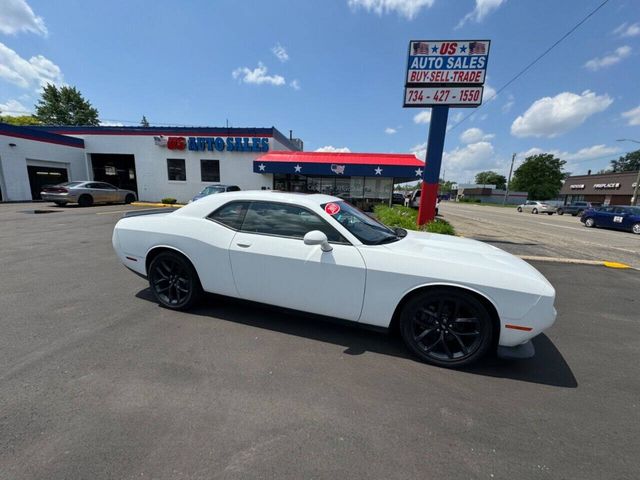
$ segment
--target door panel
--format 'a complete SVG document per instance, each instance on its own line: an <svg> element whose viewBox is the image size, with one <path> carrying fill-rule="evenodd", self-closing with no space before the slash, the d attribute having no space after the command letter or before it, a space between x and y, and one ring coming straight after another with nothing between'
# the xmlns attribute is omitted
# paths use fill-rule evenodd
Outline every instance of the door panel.
<svg viewBox="0 0 640 480"><path fill-rule="evenodd" d="M359 251L351 245L333 244L333 251L323 252L319 245L305 245L302 239L238 232L230 245L230 257L235 284L241 297L250 300L313 313L357 321L361 311L365 285L365 264Z"/></svg>

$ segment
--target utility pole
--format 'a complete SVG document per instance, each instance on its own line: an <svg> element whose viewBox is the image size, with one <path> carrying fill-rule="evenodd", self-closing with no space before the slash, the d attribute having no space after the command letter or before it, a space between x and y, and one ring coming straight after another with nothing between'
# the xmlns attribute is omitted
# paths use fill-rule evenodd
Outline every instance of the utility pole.
<svg viewBox="0 0 640 480"><path fill-rule="evenodd" d="M506 205L506 203L508 199L510 185L511 179L514 163L516 157L516 153L513 153L508 179L505 191L505 195L503 201L503 205Z"/></svg>
<svg viewBox="0 0 640 480"><path fill-rule="evenodd" d="M638 192L640 184L640 167L639 167L634 189L633 194L631 200L631 205L635 206L637 205L638 197ZM639 143L640 145L640 141L631 139L618 139L617 141L621 142L622 141L629 141L635 143Z"/></svg>

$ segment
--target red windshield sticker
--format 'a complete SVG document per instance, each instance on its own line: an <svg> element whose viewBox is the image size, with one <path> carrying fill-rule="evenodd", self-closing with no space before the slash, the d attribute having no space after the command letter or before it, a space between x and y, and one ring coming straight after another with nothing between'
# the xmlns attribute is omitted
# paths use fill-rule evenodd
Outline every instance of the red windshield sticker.
<svg viewBox="0 0 640 480"><path fill-rule="evenodd" d="M327 203L324 208L326 213L327 213L332 216L336 214L340 211L340 206L336 203Z"/></svg>

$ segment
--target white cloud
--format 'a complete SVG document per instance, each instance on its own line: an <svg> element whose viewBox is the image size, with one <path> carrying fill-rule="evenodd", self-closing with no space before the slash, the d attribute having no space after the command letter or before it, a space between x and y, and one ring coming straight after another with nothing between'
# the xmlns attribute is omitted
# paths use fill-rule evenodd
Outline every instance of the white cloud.
<svg viewBox="0 0 640 480"><path fill-rule="evenodd" d="M508 113L511 109L513 106L515 102L515 97L511 94L509 94L507 101L502 107L502 112L504 113Z"/></svg>
<svg viewBox="0 0 640 480"><path fill-rule="evenodd" d="M419 124L427 124L430 122L431 116L431 110L429 109L430 110L425 110L418 113L418 114L414 115L413 119L414 123Z"/></svg>
<svg viewBox="0 0 640 480"><path fill-rule="evenodd" d="M626 119L628 123L627 124L627 125L632 126L636 126L640 125L640 104L638 107L622 113L622 117Z"/></svg>
<svg viewBox="0 0 640 480"><path fill-rule="evenodd" d="M450 152L444 152L442 161L446 162L447 168L453 171L467 171L476 168L484 168L489 160L494 159L494 148L490 142L482 141L470 144L463 147L458 147Z"/></svg>
<svg viewBox="0 0 640 480"><path fill-rule="evenodd" d="M524 152L518 154L519 158L524 159L530 156L544 153L548 153L568 162L585 161L606 158L617 154L621 152L620 147L612 147L601 144L583 148L574 152L562 151L555 149L551 149L545 150L538 147L534 147Z"/></svg>
<svg viewBox="0 0 640 480"><path fill-rule="evenodd" d="M626 22L615 29L613 33L622 37L632 37L640 35L640 23L638 22L630 25Z"/></svg>
<svg viewBox="0 0 640 480"><path fill-rule="evenodd" d="M114 121L105 120L101 120L100 122L100 126L110 126L115 127L124 126L124 124L120 122Z"/></svg>
<svg viewBox="0 0 640 480"><path fill-rule="evenodd" d="M5 103L0 103L0 115L13 116L29 115L31 112L19 101L14 99L10 99Z"/></svg>
<svg viewBox="0 0 640 480"><path fill-rule="evenodd" d="M49 83L60 85L63 83L63 76L59 67L47 58L41 55L34 56L27 60L19 56L16 52L0 42L0 77L22 88L33 88L42 87Z"/></svg>
<svg viewBox="0 0 640 480"><path fill-rule="evenodd" d="M409 150L416 155L416 157L423 161L425 161L427 142L423 142L423 143L415 145Z"/></svg>
<svg viewBox="0 0 640 480"><path fill-rule="evenodd" d="M336 147L329 145L321 147L315 150L317 152L321 152L342 153L347 153L351 152L349 148L347 147Z"/></svg>
<svg viewBox="0 0 640 480"><path fill-rule="evenodd" d="M278 75L267 75L268 68L261 62L259 62L257 67L252 70L247 67L240 67L233 71L232 74L233 78L238 79L243 83L260 85L264 84L268 84L276 86L280 86L285 85L285 77Z"/></svg>
<svg viewBox="0 0 640 480"><path fill-rule="evenodd" d="M271 50L273 54L277 57L279 61L283 62L283 63L289 60L289 56L285 48L279 43L277 43Z"/></svg>
<svg viewBox="0 0 640 480"><path fill-rule="evenodd" d="M594 71L614 65L618 63L623 59L627 57L631 54L631 47L626 45L618 48L613 52L602 57L596 57L590 60L585 63L584 67L590 70Z"/></svg>
<svg viewBox="0 0 640 480"><path fill-rule="evenodd" d="M462 18L456 27L456 28L460 28L468 21L474 21L478 23L483 21L485 17L495 10L499 8L507 0L475 0L475 6L474 10L469 13Z"/></svg>
<svg viewBox="0 0 640 480"><path fill-rule="evenodd" d="M486 134L479 128L473 127L466 130L460 135L460 139L463 143L468 144L476 143L489 140L496 136L493 134Z"/></svg>
<svg viewBox="0 0 640 480"><path fill-rule="evenodd" d="M541 137L554 137L576 128L592 115L602 111L609 107L613 101L607 94L598 95L586 89L580 95L569 92L564 92L552 97L544 97L535 101L524 114L517 117L511 127L511 134L518 137L526 137L530 136Z"/></svg>
<svg viewBox="0 0 640 480"><path fill-rule="evenodd" d="M36 16L31 7L27 4L25 0L3 0L0 12L0 32L9 35L14 35L21 32L29 32L45 36L47 36L48 32L42 17Z"/></svg>
<svg viewBox="0 0 640 480"><path fill-rule="evenodd" d="M484 88L482 98L482 103L486 103L488 101L492 101L496 99L497 97L497 93L495 89L487 82L486 82L484 86Z"/></svg>
<svg viewBox="0 0 640 480"><path fill-rule="evenodd" d="M289 86L295 90L299 90L302 88L298 79L295 79L290 82Z"/></svg>
<svg viewBox="0 0 640 480"><path fill-rule="evenodd" d="M394 12L410 20L414 18L423 8L429 8L434 4L435 0L348 0L348 5L354 10L362 8L369 12L373 12L378 15Z"/></svg>
<svg viewBox="0 0 640 480"><path fill-rule="evenodd" d="M385 128L384 132L389 135L393 135L393 134L397 133L397 129L396 128L388 127L386 128Z"/></svg>

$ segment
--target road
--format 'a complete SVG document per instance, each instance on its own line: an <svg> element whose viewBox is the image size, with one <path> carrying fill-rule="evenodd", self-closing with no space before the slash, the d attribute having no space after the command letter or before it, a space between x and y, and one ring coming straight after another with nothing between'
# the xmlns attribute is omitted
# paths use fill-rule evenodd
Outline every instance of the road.
<svg viewBox="0 0 640 480"><path fill-rule="evenodd" d="M44 216L27 213L33 206L0 204L0 479L180 479L485 478L489 479L636 478L640 462L636 453L640 382L634 358L638 358L640 272L579 265L535 264L558 289L558 323L535 341L538 356L529 360L507 362L489 358L470 370L452 371L417 363L394 337L214 296L189 314L160 309L151 299L146 282L121 267L110 247L110 233L124 207L67 208Z"/></svg>
<svg viewBox="0 0 640 480"><path fill-rule="evenodd" d="M545 256L621 262L640 269L640 236L627 232L584 227L578 217L541 214L519 213L513 208L495 207L442 201L440 205L440 214L454 225L458 234L490 243L515 254L537 256Z"/></svg>

